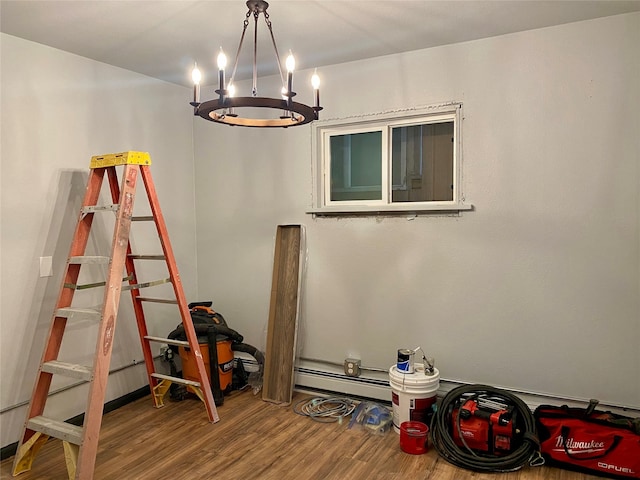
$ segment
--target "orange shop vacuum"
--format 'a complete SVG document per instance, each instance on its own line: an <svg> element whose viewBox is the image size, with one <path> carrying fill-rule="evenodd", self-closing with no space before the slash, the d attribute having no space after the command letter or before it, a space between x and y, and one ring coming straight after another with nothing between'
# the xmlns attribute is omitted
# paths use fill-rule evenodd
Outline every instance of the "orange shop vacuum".
<svg viewBox="0 0 640 480"><path fill-rule="evenodd" d="M243 343L243 336L236 331L228 327L227 323L222 315L212 309L212 302L195 302L188 305L207 373L209 379L215 403L218 407L224 403L224 396L235 390L239 390L247 386L248 376L245 371L241 359L235 360L234 351L244 352L254 357L259 368L258 374L261 375L264 363L264 356L258 349L250 345ZM189 347L170 346L171 351L180 355L182 366L182 378L198 382L197 368L194 356L189 354ZM169 339L180 340L187 340L183 325L179 324L168 336ZM172 370L176 366L170 361ZM217 371L217 376L211 373Z"/></svg>

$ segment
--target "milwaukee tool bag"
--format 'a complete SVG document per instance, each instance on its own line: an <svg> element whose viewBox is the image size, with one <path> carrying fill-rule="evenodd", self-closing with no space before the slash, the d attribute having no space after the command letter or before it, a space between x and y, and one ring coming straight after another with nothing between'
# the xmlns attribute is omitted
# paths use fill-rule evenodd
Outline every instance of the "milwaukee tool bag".
<svg viewBox="0 0 640 480"><path fill-rule="evenodd" d="M631 478L640 479L640 418L631 418L609 412L595 410L598 401L592 400L587 409L562 406L541 405L533 412L541 445L541 452L548 464L559 467L612 478L626 479Z"/></svg>

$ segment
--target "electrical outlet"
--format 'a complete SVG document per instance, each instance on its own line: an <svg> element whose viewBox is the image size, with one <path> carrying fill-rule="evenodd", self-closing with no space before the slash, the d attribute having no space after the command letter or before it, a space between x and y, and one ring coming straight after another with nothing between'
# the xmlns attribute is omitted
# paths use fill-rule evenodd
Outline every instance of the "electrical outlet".
<svg viewBox="0 0 640 480"><path fill-rule="evenodd" d="M53 275L52 268L52 258L51 256L48 256L44 257L40 257L39 267L40 273L40 277L49 277Z"/></svg>
<svg viewBox="0 0 640 480"><path fill-rule="evenodd" d="M361 360L349 358L344 360L344 371L347 376L354 377L359 377L361 373Z"/></svg>

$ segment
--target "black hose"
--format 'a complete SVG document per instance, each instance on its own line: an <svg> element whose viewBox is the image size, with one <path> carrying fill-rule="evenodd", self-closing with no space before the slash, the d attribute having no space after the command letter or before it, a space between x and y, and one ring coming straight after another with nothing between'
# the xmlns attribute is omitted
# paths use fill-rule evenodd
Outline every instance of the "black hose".
<svg viewBox="0 0 640 480"><path fill-rule="evenodd" d="M531 411L525 403L513 394L500 389L484 385L466 385L451 390L443 399L432 419L431 428L432 444L441 456L454 465L463 468L480 472L504 472L518 470L528 463L532 465L539 456L539 443L535 428L535 420ZM453 413L456 408L460 409L462 395L471 394L476 396L485 395L494 398L500 398L514 407L516 427L520 432L517 436L516 447L512 452L502 455L479 454L459 446L454 441L451 434L453 428L456 428ZM461 416L457 415L458 421Z"/></svg>
<svg viewBox="0 0 640 480"><path fill-rule="evenodd" d="M263 353L259 351L256 347L243 343L232 343L232 350L247 353L255 358L258 364L260 371L262 371L264 364L264 357Z"/></svg>

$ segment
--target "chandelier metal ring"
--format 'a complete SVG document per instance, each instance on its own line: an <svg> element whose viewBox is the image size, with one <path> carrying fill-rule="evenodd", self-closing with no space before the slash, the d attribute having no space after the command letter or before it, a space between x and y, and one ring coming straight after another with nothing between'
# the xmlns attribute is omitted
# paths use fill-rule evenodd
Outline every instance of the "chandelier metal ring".
<svg viewBox="0 0 640 480"><path fill-rule="evenodd" d="M255 127L284 127L304 125L317 119L317 113L319 109L297 102L265 97L226 97L222 100L216 99L203 102L196 107L196 114L206 120L229 125ZM234 113L236 108L268 108L281 111L286 114L279 117L266 119L258 118L241 117Z"/></svg>

